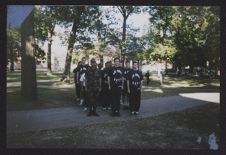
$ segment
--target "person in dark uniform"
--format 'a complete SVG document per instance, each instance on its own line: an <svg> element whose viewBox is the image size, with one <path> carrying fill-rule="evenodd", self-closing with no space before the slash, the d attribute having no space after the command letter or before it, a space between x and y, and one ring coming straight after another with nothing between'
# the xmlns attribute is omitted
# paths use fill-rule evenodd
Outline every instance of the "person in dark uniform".
<svg viewBox="0 0 226 155"><path fill-rule="evenodd" d="M111 107L111 101L109 100L110 98L111 93L109 89L107 88L109 88L109 84L108 79L110 75L110 62L106 62L105 64L105 68L103 70L102 75L101 79L102 77L102 100L103 98L102 102L103 101L102 107L103 105L103 110L109 110L111 109L110 105Z"/></svg>
<svg viewBox="0 0 226 155"><path fill-rule="evenodd" d="M96 62L94 58L92 58L91 61L91 67L88 68L86 73L85 75L86 79L86 83L85 88L87 91L88 102L89 108L89 112L87 116L92 116L90 115L99 116L96 112L97 104L99 96L99 94L101 90L101 78L99 70L98 70Z"/></svg>
<svg viewBox="0 0 226 155"><path fill-rule="evenodd" d="M84 107L84 111L86 111L88 106L87 103L87 93L85 89L85 75L87 70L89 66L90 65L86 64L86 59L84 56L82 59L82 64L78 67L77 76L77 82L78 80L81 86L80 97L81 97L80 100L80 105L83 105Z"/></svg>
<svg viewBox="0 0 226 155"><path fill-rule="evenodd" d="M77 100L78 103L80 100L80 94L81 86L79 81L77 81L77 74L79 66L83 63L80 61L79 61L76 68L73 70L74 76L75 85L75 89Z"/></svg>
<svg viewBox="0 0 226 155"><path fill-rule="evenodd" d="M139 113L141 97L141 92L143 77L142 72L138 70L138 63L139 62L135 61L133 63L133 70L131 70L128 76L127 82L127 86L128 92L130 95L130 111L132 115L138 115Z"/></svg>
<svg viewBox="0 0 226 155"><path fill-rule="evenodd" d="M128 60L126 63L126 67L124 69L124 77L123 75L124 80L124 84L122 94L122 101L123 105L128 105L129 103L129 95L127 91L127 81L126 83L128 74L131 70L130 66L130 62Z"/></svg>
<svg viewBox="0 0 226 155"><path fill-rule="evenodd" d="M148 70L147 73L145 75L147 82L147 87L149 84L150 80L149 75L150 77L150 74Z"/></svg>
<svg viewBox="0 0 226 155"><path fill-rule="evenodd" d="M103 90L101 87L101 92L99 93L98 102L98 106L103 106ZM98 70L101 78L103 73L103 64L101 62L96 66L98 66ZM102 77L101 79L101 86L103 86L103 84Z"/></svg>
<svg viewBox="0 0 226 155"><path fill-rule="evenodd" d="M123 69L124 68L120 67L120 60L119 58L115 58L114 61L114 68L113 66L110 72L110 82L109 89L111 90L111 94L112 98L111 97L112 103L112 116L120 116L120 111L119 113L120 107L120 101L121 93L123 89L123 82L124 84L123 77Z"/></svg>

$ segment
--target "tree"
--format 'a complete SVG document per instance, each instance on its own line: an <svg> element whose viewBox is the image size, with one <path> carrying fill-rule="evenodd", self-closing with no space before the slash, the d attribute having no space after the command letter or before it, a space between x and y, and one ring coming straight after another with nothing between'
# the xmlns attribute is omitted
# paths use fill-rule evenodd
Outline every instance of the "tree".
<svg viewBox="0 0 226 155"><path fill-rule="evenodd" d="M10 71L13 72L14 70L14 62L16 59L16 58L15 54L14 49L20 49L21 36L19 30L20 29L13 28L9 25L7 29L7 57L10 61Z"/></svg>
<svg viewBox="0 0 226 155"><path fill-rule="evenodd" d="M56 17L56 13L54 10L54 8L57 6L37 6L35 10L35 38L43 42L47 40L48 41L48 45L47 60L48 73L51 73L52 69L51 68L51 54L52 38L54 34L55 36L54 29L58 21Z"/></svg>
<svg viewBox="0 0 226 155"><path fill-rule="evenodd" d="M220 15L220 11L219 7L211 7L207 8L207 11L205 15L209 24L208 23L206 37L205 48L204 46L206 60L209 62L209 69L214 69L215 71L215 75L217 75L217 72L219 68L220 52L220 18L219 13Z"/></svg>
<svg viewBox="0 0 226 155"><path fill-rule="evenodd" d="M91 41L90 33L94 33L95 23L100 15L99 10L99 6L57 6L52 10L56 12L56 16L59 21L59 22L63 27L67 28L70 26L72 26L71 32L68 41L68 46L65 63L65 67L63 75L61 80L64 81L65 79L69 79L71 62L72 58L72 54L71 54L73 50L75 42L78 42L84 45L88 45L87 42L90 43Z"/></svg>
<svg viewBox="0 0 226 155"><path fill-rule="evenodd" d="M166 72L167 75L167 63L172 61L172 59L175 53L176 53L176 49L173 41L172 40L172 28L171 24L175 10L173 7L169 6L150 6L149 9L150 21L151 27L149 32L149 36L146 36L145 39L150 41L149 42L153 45L147 50L146 54L146 58L150 59L155 60L159 59L164 61L165 62Z"/></svg>
<svg viewBox="0 0 226 155"><path fill-rule="evenodd" d="M174 28L174 33L175 41L178 51L175 58L176 62L180 65L179 68L181 68L181 65L184 66L190 65L190 72L194 71L193 70L193 67L198 66L205 66L205 57L203 52L204 52L203 48L205 44L205 40L207 31L207 27L208 23L207 16L202 16L207 14L206 13L208 7L201 7L197 6L193 7L187 6L185 7L179 7L177 8L177 12L174 17L174 19L172 24Z"/></svg>
<svg viewBox="0 0 226 155"><path fill-rule="evenodd" d="M139 13L141 12L140 7L136 6L117 6L117 8L121 14L123 18L123 24L122 28L123 28L122 34L121 47L120 45L121 49L121 53L122 61L123 67L124 65L125 57L126 41L126 27L127 27L126 23L129 16L134 13Z"/></svg>

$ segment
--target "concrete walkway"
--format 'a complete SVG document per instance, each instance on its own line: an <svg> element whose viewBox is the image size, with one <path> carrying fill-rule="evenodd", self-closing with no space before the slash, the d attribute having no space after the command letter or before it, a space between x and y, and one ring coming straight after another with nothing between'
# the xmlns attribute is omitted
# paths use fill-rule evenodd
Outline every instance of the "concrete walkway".
<svg viewBox="0 0 226 155"><path fill-rule="evenodd" d="M7 132L17 132L35 131L39 130L60 128L67 127L71 127L79 125L96 124L100 123L104 123L118 121L122 121L140 118L144 118L154 116L165 113L170 112L178 111L195 106L205 104L209 102L213 102L219 104L220 100L219 93L215 92L205 92L201 93L191 93L181 94L178 96L174 96L151 99L142 100L140 110L140 115L135 116L131 116L128 110L120 110L121 117L111 117L111 111L104 111L100 108L96 109L100 116L98 117L93 116L89 117L86 116L87 112L83 112L83 107L76 105L72 107L60 108L56 108L40 110L20 111L7 112Z"/></svg>

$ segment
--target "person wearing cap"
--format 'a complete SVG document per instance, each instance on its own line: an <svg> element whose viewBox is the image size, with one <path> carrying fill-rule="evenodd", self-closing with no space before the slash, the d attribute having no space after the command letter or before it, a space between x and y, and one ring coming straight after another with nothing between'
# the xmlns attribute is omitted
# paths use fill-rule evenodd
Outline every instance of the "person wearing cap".
<svg viewBox="0 0 226 155"><path fill-rule="evenodd" d="M99 116L96 111L97 105L99 94L101 90L101 78L100 73L97 67L96 61L93 57L91 60L91 67L88 68L86 73L85 76L86 81L85 88L87 92L89 112L87 116L92 116L90 115Z"/></svg>
<svg viewBox="0 0 226 155"><path fill-rule="evenodd" d="M129 106L130 108L131 115L138 115L139 113L141 98L141 93L143 78L142 72L138 70L138 63L139 62L135 61L133 63L133 68L129 73L127 81L127 88L130 98Z"/></svg>

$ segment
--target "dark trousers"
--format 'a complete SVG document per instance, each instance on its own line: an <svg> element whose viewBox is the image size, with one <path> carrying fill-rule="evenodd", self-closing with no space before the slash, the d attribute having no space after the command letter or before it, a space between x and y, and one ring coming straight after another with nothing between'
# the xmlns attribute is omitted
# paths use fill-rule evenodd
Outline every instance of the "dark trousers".
<svg viewBox="0 0 226 155"><path fill-rule="evenodd" d="M125 99L127 104L128 102L129 104L129 95L127 89L127 84L125 84L126 80L124 83L122 94L122 101L124 105L125 103Z"/></svg>
<svg viewBox="0 0 226 155"><path fill-rule="evenodd" d="M92 112L96 112L96 109L98 102L99 95L97 90L91 90L93 91L88 91L87 94L87 98L89 110L90 112L94 111Z"/></svg>
<svg viewBox="0 0 226 155"><path fill-rule="evenodd" d="M120 87L114 86L116 87L112 87L112 98L111 96L112 104L112 112L119 111L120 109L120 103L121 91L122 91Z"/></svg>
<svg viewBox="0 0 226 155"><path fill-rule="evenodd" d="M134 111L138 112L140 108L141 96L141 91L139 90L134 89L130 89L130 100L129 105L131 113L133 111Z"/></svg>
<svg viewBox="0 0 226 155"><path fill-rule="evenodd" d="M77 98L81 98L81 84L80 83L76 83L75 85L76 89L76 94Z"/></svg>
<svg viewBox="0 0 226 155"><path fill-rule="evenodd" d="M102 106L105 107L110 107L111 105L111 92L108 88L108 87L109 86L104 84L102 90Z"/></svg>
<svg viewBox="0 0 226 155"><path fill-rule="evenodd" d="M147 85L149 85L150 80L151 79L147 78Z"/></svg>
<svg viewBox="0 0 226 155"><path fill-rule="evenodd" d="M88 101L87 97L88 98L87 94L88 95L87 91L85 91L85 87L83 85L81 88L81 94L80 92L81 96L80 95L81 99L85 100L84 101L84 102L83 106L88 107L87 99Z"/></svg>

